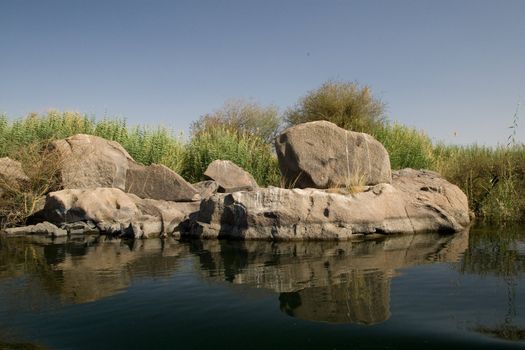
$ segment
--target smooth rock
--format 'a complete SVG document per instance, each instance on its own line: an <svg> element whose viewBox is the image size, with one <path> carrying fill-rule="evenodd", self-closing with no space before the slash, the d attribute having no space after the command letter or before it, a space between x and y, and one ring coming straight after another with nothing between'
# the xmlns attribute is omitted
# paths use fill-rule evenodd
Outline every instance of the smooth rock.
<svg viewBox="0 0 525 350"><path fill-rule="evenodd" d="M251 174L246 171L234 163L228 160L214 160L207 168L204 174L204 176L216 182L219 187L219 192L230 193L240 191L251 191L257 188L258 186L256 181Z"/></svg>
<svg viewBox="0 0 525 350"><path fill-rule="evenodd" d="M261 188L252 192L238 192L230 194L216 194L201 203L200 212L192 218L187 235L196 237L207 238L259 239L272 240L344 240L371 234L415 233L424 231L447 232L457 232L463 230L470 222L467 198L457 186L451 184L434 173L411 170L404 170L395 174L394 183L365 187L363 192L348 194L342 194L316 189L303 189Z"/></svg>
<svg viewBox="0 0 525 350"><path fill-rule="evenodd" d="M328 121L315 121L293 126L285 130L276 138L275 145L281 172L286 182L287 187L296 188L318 188L323 189L356 185L375 185L381 183L391 183L390 159L388 153L381 143L368 134L349 131L343 129Z"/></svg>
<svg viewBox="0 0 525 350"><path fill-rule="evenodd" d="M43 222L35 225L31 225L22 227L10 228L5 229L5 232L10 235L31 235L35 234L40 235L42 234L54 237L59 237L67 235L67 231L58 227L51 223L47 222Z"/></svg>
<svg viewBox="0 0 525 350"><path fill-rule="evenodd" d="M196 201L200 200L200 196L197 189L196 189L179 175L170 169L163 165L153 164L149 166L145 166L130 162L126 177L126 185L125 192L134 194L142 198L160 199L170 201Z"/></svg>
<svg viewBox="0 0 525 350"><path fill-rule="evenodd" d="M62 140L56 140L51 143L50 148L57 151L61 155L62 161L60 172L61 184L64 189L116 188L136 195L142 198L177 201L188 201L199 200L198 192L180 176L171 170L161 165L144 166L136 162L120 144L96 136L79 134Z"/></svg>
<svg viewBox="0 0 525 350"><path fill-rule="evenodd" d="M78 134L61 140L55 140L50 144L50 148L57 151L60 155L62 159L60 174L63 188L67 189L107 187L125 190L128 162L133 162L132 158L124 148L116 142L107 140L93 135Z"/></svg>
<svg viewBox="0 0 525 350"><path fill-rule="evenodd" d="M198 210L199 202L192 202L182 203L148 199L142 199L133 194L127 193L115 188L96 188L94 189L68 189L50 193L46 198L44 209L37 216L57 224L76 223L80 221L94 223L101 232L116 235L123 237L138 238L157 237L172 234L178 229L179 224L186 219L188 215Z"/></svg>

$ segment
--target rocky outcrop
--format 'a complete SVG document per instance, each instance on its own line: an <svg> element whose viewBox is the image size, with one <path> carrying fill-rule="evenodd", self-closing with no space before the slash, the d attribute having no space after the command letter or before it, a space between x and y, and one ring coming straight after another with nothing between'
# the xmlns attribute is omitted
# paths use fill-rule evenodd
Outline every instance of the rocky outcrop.
<svg viewBox="0 0 525 350"><path fill-rule="evenodd" d="M209 165L204 173L204 176L216 182L219 187L218 192L231 193L239 191L252 191L258 187L256 180L254 179L252 175L234 163L228 160L215 160L209 164Z"/></svg>
<svg viewBox="0 0 525 350"><path fill-rule="evenodd" d="M61 155L61 167L60 174L62 187L66 189L83 189L103 187L108 188L116 188L136 195L142 198L176 201L191 201L199 199L198 192L180 176L166 167L159 165L144 166L136 163L133 159L121 145L113 141L106 140L97 136L78 134L62 140L53 141L50 146L51 150L56 150Z"/></svg>
<svg viewBox="0 0 525 350"><path fill-rule="evenodd" d="M4 158L0 158L0 198L7 191L15 190L15 191L19 190L25 186L29 185L30 180L25 173L20 162L11 159L7 157L2 157Z"/></svg>
<svg viewBox="0 0 525 350"><path fill-rule="evenodd" d="M195 202L181 203L149 199L142 199L135 195L127 193L115 188L96 188L92 189L69 189L50 193L46 198L44 209L36 215L41 218L59 225L63 224L83 222L93 223L101 232L131 238L142 238L155 237L174 234L179 225L183 221L192 213L198 211L199 203Z"/></svg>
<svg viewBox="0 0 525 350"><path fill-rule="evenodd" d="M414 233L423 231L454 232L463 230L469 223L469 215L467 198L460 189L433 173L424 171L404 170L395 174L393 184L380 184L375 186L363 187L362 192L344 194L316 189L285 189L273 187L259 189L252 192L237 192L230 194L216 194L201 203L200 212L193 218L188 235L203 238L222 238L280 240L343 240L370 234Z"/></svg>
<svg viewBox="0 0 525 350"><path fill-rule="evenodd" d="M371 185L391 182L391 173L389 156L383 145L369 135L345 130L327 121L315 121L290 127L282 132L275 142L280 169L288 187L301 188L318 188L325 189L333 187L343 187L356 184Z"/></svg>

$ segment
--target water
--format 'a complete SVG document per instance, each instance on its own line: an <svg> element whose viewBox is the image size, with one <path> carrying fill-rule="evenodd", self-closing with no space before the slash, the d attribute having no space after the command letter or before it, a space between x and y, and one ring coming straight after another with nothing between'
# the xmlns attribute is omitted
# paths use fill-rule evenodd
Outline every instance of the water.
<svg viewBox="0 0 525 350"><path fill-rule="evenodd" d="M152 240L125 242L97 237L55 240L38 237L0 239L0 348L94 349L362 349L525 348L525 229L519 227L508 229L479 227L456 235L423 234L412 236L401 236L358 242L312 242L292 243Z"/></svg>

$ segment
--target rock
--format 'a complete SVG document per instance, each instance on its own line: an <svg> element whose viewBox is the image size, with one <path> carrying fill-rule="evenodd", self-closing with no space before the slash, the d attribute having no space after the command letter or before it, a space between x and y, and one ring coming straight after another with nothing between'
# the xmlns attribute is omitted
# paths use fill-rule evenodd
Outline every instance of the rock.
<svg viewBox="0 0 525 350"><path fill-rule="evenodd" d="M29 184L30 180L24 172L21 163L17 161L11 159L7 157L2 157L4 158L0 158L0 197L4 194L6 190L14 190L16 191Z"/></svg>
<svg viewBox="0 0 525 350"><path fill-rule="evenodd" d="M424 231L447 232L457 232L466 228L470 222L467 198L457 186L451 184L434 173L411 170L403 170L395 174L393 184L381 184L366 188L361 192L346 195L317 189L285 189L273 187L258 189L252 192L239 192L228 194L216 194L201 203L200 212L193 218L188 231L183 234L196 237L208 238L262 239L269 240L344 240L371 234L415 233Z"/></svg>
<svg viewBox="0 0 525 350"><path fill-rule="evenodd" d="M395 188L404 193L414 196L417 201L414 205L406 207L409 215L416 214L420 209L417 203L421 203L428 209L435 211L439 217L455 218L455 221L461 226L466 226L471 220L471 213L468 207L468 199L459 187L453 185L443 178L438 173L426 170L416 170L409 168L393 172L393 180L392 184Z"/></svg>
<svg viewBox="0 0 525 350"><path fill-rule="evenodd" d="M62 159L62 164L60 174L62 182L63 188L67 189L82 188L92 188L103 187L125 189L126 181L126 176L129 162L133 162L132 158L122 146L116 142L107 140L96 136L79 134L67 138L54 141L50 144L50 148L57 151L60 155Z"/></svg>
<svg viewBox="0 0 525 350"><path fill-rule="evenodd" d="M171 170L161 165L155 165L145 166L135 162L123 147L118 143L95 136L90 135L78 134L62 140L53 141L50 146L51 150L56 150L61 155L62 161L60 173L62 188L67 189L116 188L134 194L142 198L177 201L187 201L198 200L198 192L180 176Z"/></svg>
<svg viewBox="0 0 525 350"><path fill-rule="evenodd" d="M126 178L126 185L125 192L134 194L142 198L160 199L170 201L197 201L201 199L197 189L187 182L179 175L163 165L154 164L149 166L145 166L130 162Z"/></svg>
<svg viewBox="0 0 525 350"><path fill-rule="evenodd" d="M325 189L333 187L343 187L351 185L372 185L391 182L390 158L384 146L370 135L345 130L328 121L316 121L293 126L283 131L275 143L280 169L288 187L299 188L316 188Z"/></svg>
<svg viewBox="0 0 525 350"><path fill-rule="evenodd" d="M199 193L201 197L201 199L209 198L210 197L214 194L218 192L219 187L217 183L218 182L216 182L212 180L205 180L207 181L203 181L196 183L192 184L192 185Z"/></svg>
<svg viewBox="0 0 525 350"><path fill-rule="evenodd" d="M101 232L100 231L93 222L89 221L86 222L80 221L76 222L68 223L61 224L61 228L66 230L67 231L69 235L77 235L94 234L98 234Z"/></svg>
<svg viewBox="0 0 525 350"><path fill-rule="evenodd" d="M22 227L11 228L5 229L5 232L10 235L23 235L42 234L54 237L59 237L67 235L67 231L63 229L59 228L53 224L48 222L42 222L44 223L39 223L35 225L31 225Z"/></svg>
<svg viewBox="0 0 525 350"><path fill-rule="evenodd" d="M243 169L234 163L228 160L214 160L208 167L204 173L204 176L215 181L219 187L219 192L230 193L240 191L252 191L258 187L257 183L253 176Z"/></svg>
<svg viewBox="0 0 525 350"><path fill-rule="evenodd" d="M93 222L101 232L131 238L144 238L172 234L178 229L179 223L186 219L188 215L198 210L199 202L180 203L148 199L142 199L133 194L127 193L115 188L96 188L94 189L68 189L48 194L44 208L37 216L57 224L63 224L83 222Z"/></svg>

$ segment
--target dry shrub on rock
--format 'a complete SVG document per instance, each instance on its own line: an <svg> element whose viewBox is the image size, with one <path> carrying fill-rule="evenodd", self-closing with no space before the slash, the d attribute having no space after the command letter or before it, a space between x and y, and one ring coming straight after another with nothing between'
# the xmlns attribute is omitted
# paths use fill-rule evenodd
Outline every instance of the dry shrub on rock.
<svg viewBox="0 0 525 350"><path fill-rule="evenodd" d="M60 189L60 182L58 176L62 161L59 155L48 148L46 143L40 143L36 142L28 145L17 150L10 155L12 159L20 162L23 172L27 176L27 180L15 184L6 177L0 177L0 189L2 194L0 198L0 219L3 227L9 226L22 225L26 223L27 219L39 209L43 204L43 198L48 193Z"/></svg>

